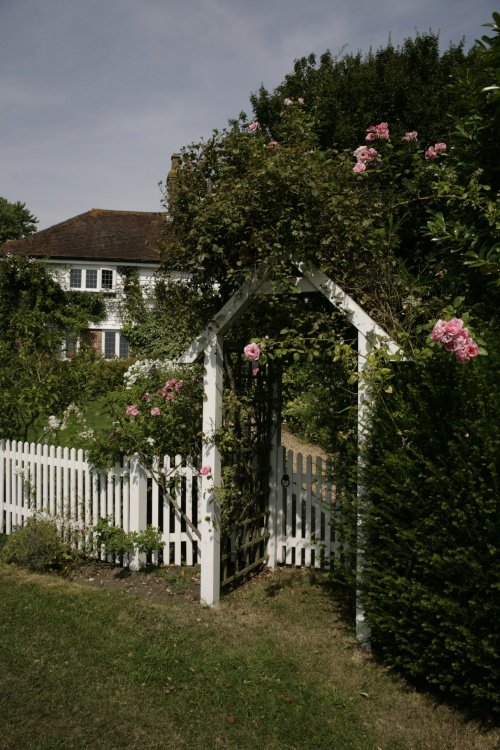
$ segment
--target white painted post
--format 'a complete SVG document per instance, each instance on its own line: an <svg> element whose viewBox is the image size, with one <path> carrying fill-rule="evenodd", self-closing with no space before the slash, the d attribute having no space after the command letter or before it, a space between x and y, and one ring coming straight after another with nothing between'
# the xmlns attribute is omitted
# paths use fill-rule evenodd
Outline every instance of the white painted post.
<svg viewBox="0 0 500 750"><path fill-rule="evenodd" d="M139 461L138 455L134 454L130 461L130 469L129 482L130 494L129 517L129 530L140 532L146 528L147 524L147 478L146 473ZM136 550L130 558L129 565L130 570L138 570L146 563L146 554L140 553Z"/></svg>
<svg viewBox="0 0 500 750"><path fill-rule="evenodd" d="M220 568L221 560L220 515L213 489L221 485L221 463L220 452L210 439L214 431L222 425L223 363L223 335L215 335L205 349L205 359L203 419L202 427L204 436L202 451L202 466L209 466L212 474L202 476L199 507L199 520L201 559L200 599L202 604L215 607L220 599Z"/></svg>
<svg viewBox="0 0 500 750"><path fill-rule="evenodd" d="M0 441L0 533L6 533L6 530L4 522L4 512L7 511L6 502L4 480L5 482L5 442L2 438Z"/></svg>
<svg viewBox="0 0 500 750"><path fill-rule="evenodd" d="M363 466L363 459L362 455L366 433L367 410L369 403L369 389L363 377L365 373L370 346L369 339L358 331L358 460L357 506L356 561L356 637L362 647L367 650L371 650L370 640L371 636L371 631L364 608L363 599L364 541L363 518L362 506L364 501L365 489L362 483L361 477Z"/></svg>
<svg viewBox="0 0 500 750"><path fill-rule="evenodd" d="M281 489L281 478L278 465L281 440L281 371L276 372L276 367L273 374L272 395L271 434L270 463L269 490L269 507L268 528L269 536L267 546L268 561L267 566L272 569L276 568L278 563L278 494Z"/></svg>

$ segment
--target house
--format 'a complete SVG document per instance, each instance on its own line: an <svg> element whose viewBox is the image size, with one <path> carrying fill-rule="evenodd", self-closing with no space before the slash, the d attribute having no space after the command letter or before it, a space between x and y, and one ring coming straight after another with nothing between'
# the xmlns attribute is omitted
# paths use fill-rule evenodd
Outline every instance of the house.
<svg viewBox="0 0 500 750"><path fill-rule="evenodd" d="M136 273L142 290L146 293L153 280L160 263L157 248L160 237L161 225L166 213L93 209L24 238L5 243L3 250L7 253L26 256L45 260L64 289L102 293L105 297L107 314L105 320L91 325L81 338L92 345L97 352L107 358L128 357L128 342L121 332L121 317L120 313L125 277L132 272ZM70 355L80 343L69 336L64 346L66 357Z"/></svg>

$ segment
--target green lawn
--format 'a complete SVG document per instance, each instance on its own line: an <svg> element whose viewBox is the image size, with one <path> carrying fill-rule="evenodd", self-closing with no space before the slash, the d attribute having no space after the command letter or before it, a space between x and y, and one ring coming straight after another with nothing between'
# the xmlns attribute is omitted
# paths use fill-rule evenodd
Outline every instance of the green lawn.
<svg viewBox="0 0 500 750"><path fill-rule="evenodd" d="M477 725L464 723L457 713L414 691L362 653L346 631L334 603L318 579L303 571L281 571L261 577L226 597L216 610L203 609L198 605L159 605L122 593L91 589L51 576L39 576L0 564L0 745L3 750L87 748L134 748L272 750L493 750L500 745L500 731L481 732Z"/></svg>

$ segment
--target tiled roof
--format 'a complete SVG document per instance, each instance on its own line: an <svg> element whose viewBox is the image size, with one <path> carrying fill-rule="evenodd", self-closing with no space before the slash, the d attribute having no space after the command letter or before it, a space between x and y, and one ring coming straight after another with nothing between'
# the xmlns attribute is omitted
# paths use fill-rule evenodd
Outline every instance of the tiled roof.
<svg viewBox="0 0 500 750"><path fill-rule="evenodd" d="M157 249L160 233L160 226L166 213L91 209L91 210L24 238L5 243L2 249L7 253L36 257L108 261L151 262L160 261Z"/></svg>

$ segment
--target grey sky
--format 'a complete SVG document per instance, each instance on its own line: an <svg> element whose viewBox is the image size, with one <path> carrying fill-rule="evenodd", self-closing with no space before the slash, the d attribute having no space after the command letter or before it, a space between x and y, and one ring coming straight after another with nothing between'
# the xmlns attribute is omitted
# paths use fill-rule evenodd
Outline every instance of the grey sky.
<svg viewBox="0 0 500 750"><path fill-rule="evenodd" d="M418 31L439 31L443 48L465 36L468 47L480 36L496 7L493 0L377 0L215 0L0 0L0 194L9 200L25 202L43 228L94 207L113 209L161 210L158 182L166 176L171 154L185 144L206 136L243 110L249 111L249 95L263 84L272 90L292 68L295 59L313 52L339 52L346 43L350 52L383 46L390 36L395 45Z"/></svg>

